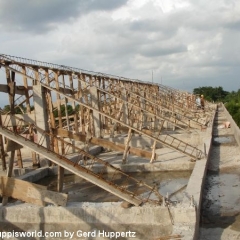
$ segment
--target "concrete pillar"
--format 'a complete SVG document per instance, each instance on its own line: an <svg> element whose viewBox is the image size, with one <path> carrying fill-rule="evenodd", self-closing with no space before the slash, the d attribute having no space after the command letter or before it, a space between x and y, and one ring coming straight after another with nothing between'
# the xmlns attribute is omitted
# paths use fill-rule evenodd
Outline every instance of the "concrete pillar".
<svg viewBox="0 0 240 240"><path fill-rule="evenodd" d="M95 137L99 138L101 135L101 123L100 116L99 112L95 111L93 111L93 119L94 133ZM99 110L99 101L97 88L93 86L94 87L91 87L89 91L91 95L91 97L92 107L98 110Z"/></svg>
<svg viewBox="0 0 240 240"><path fill-rule="evenodd" d="M45 96L45 89L40 85L34 85L33 88L33 95L35 114L35 120L37 127L41 128L42 130L47 131L49 130L48 119L48 115L47 104ZM43 146L48 148L49 146L50 148L50 141L48 136L43 136L42 138L42 134L39 132L37 132L38 138L38 142L40 139L44 139L42 145Z"/></svg>

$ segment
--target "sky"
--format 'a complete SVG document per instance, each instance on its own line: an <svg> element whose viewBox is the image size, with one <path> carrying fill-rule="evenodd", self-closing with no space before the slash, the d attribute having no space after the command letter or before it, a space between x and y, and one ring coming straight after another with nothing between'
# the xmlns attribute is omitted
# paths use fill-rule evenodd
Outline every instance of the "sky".
<svg viewBox="0 0 240 240"><path fill-rule="evenodd" d="M0 0L0 53L64 65L146 81L151 81L191 92L195 88L205 86L217 87L222 86L227 91L237 91L240 87L240 0L116 0ZM0 83L6 83L4 69L0 68Z"/></svg>

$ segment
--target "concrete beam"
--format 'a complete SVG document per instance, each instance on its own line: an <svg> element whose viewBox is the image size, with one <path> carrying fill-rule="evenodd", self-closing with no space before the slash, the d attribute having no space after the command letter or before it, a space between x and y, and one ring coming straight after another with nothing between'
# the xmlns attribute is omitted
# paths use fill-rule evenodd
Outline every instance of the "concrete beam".
<svg viewBox="0 0 240 240"><path fill-rule="evenodd" d="M34 110L35 115L35 119L36 123L37 126L45 131L47 131L49 130L48 119L48 112L47 105L45 97L45 91L47 90L40 85L34 85L33 88L33 94L34 106L35 112ZM43 146L46 147L50 146L50 142L49 137L44 136L40 133L38 132L37 134L39 139L43 138Z"/></svg>

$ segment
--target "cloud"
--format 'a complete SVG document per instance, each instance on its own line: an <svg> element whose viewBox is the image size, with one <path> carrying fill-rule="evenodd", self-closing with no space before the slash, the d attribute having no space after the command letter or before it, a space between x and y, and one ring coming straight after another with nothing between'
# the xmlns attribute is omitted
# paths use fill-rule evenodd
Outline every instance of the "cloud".
<svg viewBox="0 0 240 240"><path fill-rule="evenodd" d="M15 1L11 0L7 1L0 0L0 24L2 24L0 52L50 62L101 72L147 81L151 81L153 71L154 82L162 83L176 88L185 89L189 91L196 87L207 85L217 86L221 85L226 90L235 90L239 88L240 60L240 34L239 29L240 17L240 3L236 0L219 0L217 5L213 0L200 0L196 1L184 0L125 0L119 1L101 0L89 1L85 0L75 1L52 0L48 1Z"/></svg>
<svg viewBox="0 0 240 240"><path fill-rule="evenodd" d="M187 47L183 45L179 44L175 44L171 45L162 43L159 43L159 44L143 46L140 50L139 53L146 57L150 58L160 56L174 54L178 53L185 52L187 51Z"/></svg>
<svg viewBox="0 0 240 240"><path fill-rule="evenodd" d="M127 2L127 0L120 0L116 1L106 0L51 0L40 0L42 1L34 0L10 0L6 1L4 0L0 0L0 19L1 27L6 30L17 31L24 31L36 33L44 33L58 28L58 25L66 22L70 24L76 20L79 16L84 15L90 12L95 11L110 11L115 9L121 6Z"/></svg>

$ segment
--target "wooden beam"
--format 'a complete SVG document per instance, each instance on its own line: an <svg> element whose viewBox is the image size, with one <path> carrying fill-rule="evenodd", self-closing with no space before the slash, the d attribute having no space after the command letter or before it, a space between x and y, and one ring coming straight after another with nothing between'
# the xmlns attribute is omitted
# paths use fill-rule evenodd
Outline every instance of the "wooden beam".
<svg viewBox="0 0 240 240"><path fill-rule="evenodd" d="M57 190L58 192L62 192L63 188L64 178L64 168L60 166L58 166L58 177Z"/></svg>
<svg viewBox="0 0 240 240"><path fill-rule="evenodd" d="M4 172L7 168L6 165L6 161L4 147L3 137L4 136L0 135L0 157L2 161L2 169ZM0 114L0 127L2 127L2 117Z"/></svg>
<svg viewBox="0 0 240 240"><path fill-rule="evenodd" d="M9 160L7 172L7 177L11 177L12 175L14 160L15 155L15 151L11 151L11 155ZM3 196L2 203L3 206L7 204L8 200L8 196ZM3 185L2 183L2 187L3 189Z"/></svg>
<svg viewBox="0 0 240 240"><path fill-rule="evenodd" d="M26 100L26 108L28 113L31 113L31 110L29 98L29 90L32 90L33 89L31 85L31 87L28 86L28 83L26 75L26 70L25 66L22 67L23 79L24 85L24 89Z"/></svg>
<svg viewBox="0 0 240 240"><path fill-rule="evenodd" d="M156 146L156 141L154 141L152 148L152 154L151 158L150 163L153 163L154 160L156 160L156 152L155 154Z"/></svg>
<svg viewBox="0 0 240 240"><path fill-rule="evenodd" d="M128 135L128 137L127 137L124 151L122 161L123 165L124 164L126 163L126 159L129 152L130 147L129 146L130 140L131 142L132 134L132 130L133 129L129 128Z"/></svg>
<svg viewBox="0 0 240 240"><path fill-rule="evenodd" d="M61 192L63 188L64 176L64 168L62 166L58 166L58 179L57 188L59 192ZM61 129L63 126L62 118L61 107L61 98L60 94L57 93L57 103L58 103L57 107L58 111L58 115L59 119L58 118L59 126ZM56 88L59 92L60 87L59 84L59 77L57 73L55 73ZM61 140L61 154L63 155L65 153L64 144ZM67 110L66 107L67 103L65 102L67 101L65 97L64 99L65 105L65 114ZM64 75L62 75L62 79L65 86L64 78ZM67 114L66 116L68 121L69 121L68 116ZM65 92L65 87L63 89ZM69 125L69 122L68 123Z"/></svg>
<svg viewBox="0 0 240 240"><path fill-rule="evenodd" d="M66 206L68 196L67 194L59 193L47 190L47 187L45 186L40 185L13 178L7 177L3 177L3 175L0 179L1 186L0 191L0 195L4 196L5 197L10 197L26 202L36 204L41 206L45 206L47 202L55 205Z"/></svg>

